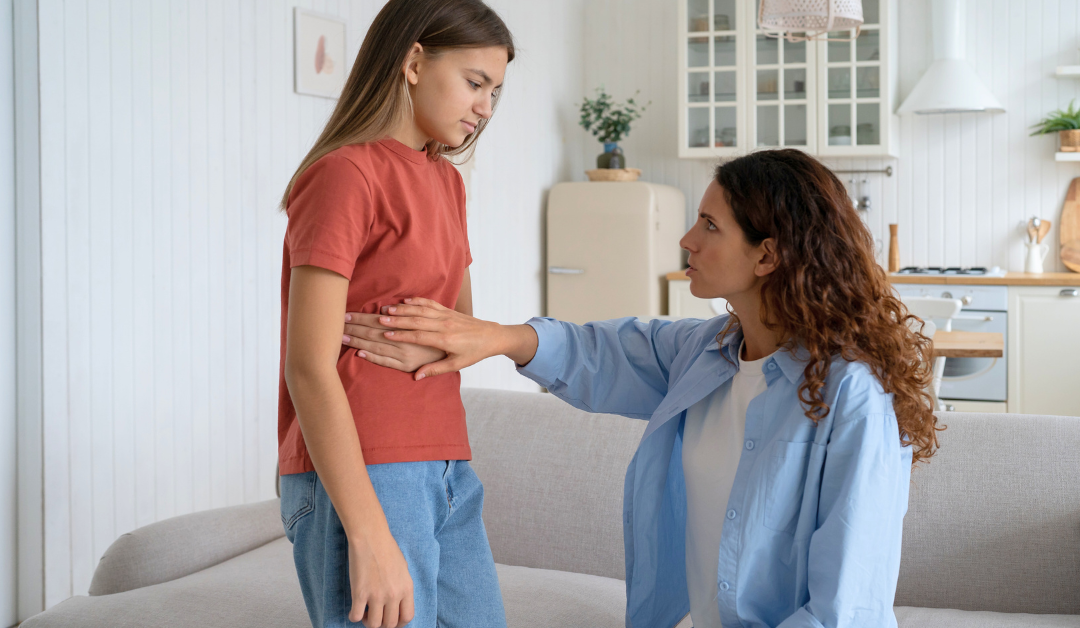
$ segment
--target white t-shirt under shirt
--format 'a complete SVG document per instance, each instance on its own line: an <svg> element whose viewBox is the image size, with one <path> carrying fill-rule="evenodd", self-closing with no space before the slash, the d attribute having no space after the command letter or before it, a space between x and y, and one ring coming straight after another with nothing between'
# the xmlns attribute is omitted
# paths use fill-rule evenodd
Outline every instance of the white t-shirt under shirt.
<svg viewBox="0 0 1080 628"><path fill-rule="evenodd" d="M768 387L761 367L769 356L753 361L743 361L743 347L739 346L739 369L733 378L687 410L685 422L682 454L687 497L686 550L686 568L693 628L722 628L717 604L719 548L727 504L744 444L745 421L748 404Z"/></svg>

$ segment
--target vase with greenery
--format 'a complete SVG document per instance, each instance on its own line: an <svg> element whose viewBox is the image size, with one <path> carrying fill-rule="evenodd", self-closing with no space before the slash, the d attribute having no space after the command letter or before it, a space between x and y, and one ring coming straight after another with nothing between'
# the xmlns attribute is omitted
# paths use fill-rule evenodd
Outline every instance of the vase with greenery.
<svg viewBox="0 0 1080 628"><path fill-rule="evenodd" d="M580 107L581 118L578 123L604 144L604 153L597 157L597 168L608 168L613 154L619 149L618 143L628 135L631 129L631 122L639 118L651 102L644 105L638 104L631 97L621 104L615 103L612 97L601 87L596 90L598 96L594 99L585 98ZM627 167L625 155L622 155L618 167Z"/></svg>
<svg viewBox="0 0 1080 628"><path fill-rule="evenodd" d="M1042 135L1057 132L1059 136L1060 150L1064 152L1080 152L1080 110L1075 108L1075 101L1071 101L1068 107L1064 110L1059 109L1051 112L1042 120L1032 127L1036 130L1031 135Z"/></svg>

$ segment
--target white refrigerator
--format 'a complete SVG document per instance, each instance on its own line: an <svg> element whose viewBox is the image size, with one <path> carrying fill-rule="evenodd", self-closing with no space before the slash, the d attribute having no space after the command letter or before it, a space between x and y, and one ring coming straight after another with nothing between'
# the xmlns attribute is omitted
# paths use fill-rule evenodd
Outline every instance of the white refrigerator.
<svg viewBox="0 0 1080 628"><path fill-rule="evenodd" d="M686 205L684 194L675 187L643 182L575 182L557 184L550 190L547 211L547 316L576 323L632 316L646 318L667 314L666 274L681 269L683 256L678 243L685 231Z"/></svg>

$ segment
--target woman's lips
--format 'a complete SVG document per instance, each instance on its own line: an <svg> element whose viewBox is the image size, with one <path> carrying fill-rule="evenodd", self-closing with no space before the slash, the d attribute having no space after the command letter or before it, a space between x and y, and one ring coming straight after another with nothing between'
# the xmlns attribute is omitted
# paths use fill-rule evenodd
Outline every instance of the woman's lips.
<svg viewBox="0 0 1080 628"><path fill-rule="evenodd" d="M696 271L697 270L693 267L691 266L687 268L686 272L687 276Z"/></svg>
<svg viewBox="0 0 1080 628"><path fill-rule="evenodd" d="M466 130L468 134L472 134L475 130L476 129L476 125L463 121L462 122L462 123Z"/></svg>

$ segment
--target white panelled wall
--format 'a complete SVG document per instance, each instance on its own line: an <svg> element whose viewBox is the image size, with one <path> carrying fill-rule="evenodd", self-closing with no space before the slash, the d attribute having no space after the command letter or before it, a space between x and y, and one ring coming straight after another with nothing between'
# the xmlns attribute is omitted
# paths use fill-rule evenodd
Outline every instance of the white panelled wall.
<svg viewBox="0 0 1080 628"><path fill-rule="evenodd" d="M1023 271L1023 247L1018 224L1034 215L1054 221L1046 270L1065 270L1059 258L1057 223L1069 182L1080 174L1080 163L1055 163L1056 136L1029 137L1029 127L1050 111L1080 97L1080 80L1054 78L1055 66L1080 63L1080 4L1073 0L967 0L966 27L967 60L1008 111L1002 115L974 114L900 117L900 158L896 160L830 160L829 165L837 169L878 169L892 164L894 176L868 175L864 190L873 203L866 219L876 238L888 247L888 223L898 223L902 265L998 266L1013 271ZM639 99L653 104L623 144L631 165L643 169L642 179L681 187L688 199L688 219L693 219L715 162L677 159L677 0L590 0L586 7L585 84L589 90L602 84L619 100L640 91ZM929 0L896 0L899 4L900 97L902 102L932 60ZM587 141L583 159L592 159L602 150L599 142Z"/></svg>
<svg viewBox="0 0 1080 628"><path fill-rule="evenodd" d="M36 163L41 192L24 203L29 216L40 201L40 233L19 254L29 261L19 278L26 284L20 297L32 313L21 329L40 328L41 347L29 343L20 354L30 376L20 385L29 452L40 437L44 522L30 517L24 527L21 617L87 591L97 561L117 536L148 523L190 512L274 497L276 450L281 252L285 220L275 207L286 181L320 129L334 102L292 92L293 6L344 17L352 60L381 0L39 0L37 43L23 49L39 51L39 101L19 118L40 132L40 144L27 138L21 157ZM537 3L491 2L504 16L522 48L507 74L505 97L470 166L470 206L475 312L485 318L518 323L542 311L542 214L546 188L580 170L583 138L574 127L573 103L581 94L582 0ZM504 359L479 364L465 373L465 384L537 390ZM30 472L22 511L33 513L36 489ZM34 567L36 555L38 541L44 548L44 567Z"/></svg>

